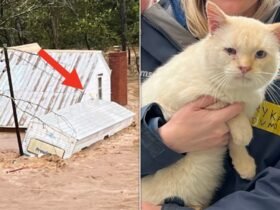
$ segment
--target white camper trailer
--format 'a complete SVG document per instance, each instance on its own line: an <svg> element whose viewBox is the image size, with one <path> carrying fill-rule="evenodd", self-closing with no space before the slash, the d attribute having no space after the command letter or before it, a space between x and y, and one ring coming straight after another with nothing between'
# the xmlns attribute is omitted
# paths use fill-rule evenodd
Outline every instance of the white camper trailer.
<svg viewBox="0 0 280 210"><path fill-rule="evenodd" d="M46 154L55 154L65 159L70 157L71 155L92 144L105 138L110 136L128 126L132 123L134 114L125 108L114 102L99 100L89 100L67 107L56 112L52 112L36 119L32 120L28 128L23 144L23 149L25 154L31 156L40 156Z"/></svg>

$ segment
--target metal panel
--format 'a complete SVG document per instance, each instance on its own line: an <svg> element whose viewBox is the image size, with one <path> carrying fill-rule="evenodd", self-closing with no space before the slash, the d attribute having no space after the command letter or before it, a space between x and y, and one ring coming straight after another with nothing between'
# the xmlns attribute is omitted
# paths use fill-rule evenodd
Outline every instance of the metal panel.
<svg viewBox="0 0 280 210"><path fill-rule="evenodd" d="M41 121L50 126L59 130L66 135L73 137L79 141L95 133L103 130L111 126L116 126L120 123L127 119L132 118L134 114L130 111L114 102L111 102L99 100L89 100L60 110L55 113L50 113L41 117L40 116Z"/></svg>
<svg viewBox="0 0 280 210"><path fill-rule="evenodd" d="M96 86L94 83L94 71L96 71L96 66L98 62L103 62L102 70L109 81L110 79L110 70L104 59L101 51L59 50L46 50L48 53L70 72L75 68L85 89L83 91L62 85L64 78L42 59L34 53L30 53L17 50L13 50L9 49L9 56L13 83L16 101L20 127L27 128L30 121L33 115L37 116L61 109L82 101L83 97L90 98L91 92L96 92L92 88ZM4 62L0 62L0 124L0 128L14 127L14 123L10 100L7 99L7 97L1 96L3 94L9 97L9 88L7 80L7 76L5 71L6 67ZM110 85L108 82L103 94L110 94ZM110 96L105 97L110 99Z"/></svg>
<svg viewBox="0 0 280 210"><path fill-rule="evenodd" d="M133 120L134 113L133 113L120 105L114 102L98 100L89 100L84 102L78 103L60 110L55 113L51 113L41 116L40 119L34 119L30 124L27 130L25 138L23 142L23 150L25 154L34 155L34 152L28 151L31 141L35 139L44 143L40 143L36 142L35 147L33 144L32 148L39 152L35 154L45 154L41 150L52 154L56 154L62 157L62 155L54 152L59 148L66 152L65 153L62 158L69 158L73 153L77 152L83 148L89 146L94 143L101 140L106 136L110 136L131 124Z"/></svg>

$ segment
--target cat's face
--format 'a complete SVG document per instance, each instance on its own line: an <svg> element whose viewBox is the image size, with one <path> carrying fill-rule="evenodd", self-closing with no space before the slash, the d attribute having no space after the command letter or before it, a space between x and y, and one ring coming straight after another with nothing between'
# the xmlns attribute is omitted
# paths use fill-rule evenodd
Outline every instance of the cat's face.
<svg viewBox="0 0 280 210"><path fill-rule="evenodd" d="M258 89L265 86L275 77L278 66L279 48L278 31L280 31L280 25L278 24L265 25L258 21L252 19L241 17L228 17L216 8L208 8L209 28L210 32L208 49L210 49L208 53L209 71L213 80L217 83L223 83L224 88L234 89L237 88L249 88Z"/></svg>

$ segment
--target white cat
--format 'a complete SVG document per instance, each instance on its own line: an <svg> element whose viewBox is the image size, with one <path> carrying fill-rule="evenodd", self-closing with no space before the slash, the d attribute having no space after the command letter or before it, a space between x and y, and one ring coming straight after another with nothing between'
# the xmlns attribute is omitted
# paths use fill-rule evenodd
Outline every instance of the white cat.
<svg viewBox="0 0 280 210"><path fill-rule="evenodd" d="M231 140L229 146L230 155L235 168L242 178L251 179L255 176L256 170L255 161L248 153L245 146L249 144L252 137L252 128L249 120L253 115L258 105L262 102L266 88L275 77L277 73L279 51L280 29L280 24L264 24L257 20L244 17L231 17L226 15L213 2L208 2L206 7L208 19L209 33L207 37L190 46L181 53L175 56L166 64L158 69L142 86L142 105L154 102L160 103L167 120L186 103L192 101L202 95L210 95L221 101L209 108L215 109L237 101L245 103L245 111L233 119L228 124L231 134ZM142 178L142 200L157 204L162 204L165 198L177 196L183 199L188 206L203 208L207 206L212 198L214 193L219 186L224 173L223 160L226 149L218 148L205 151L187 153L185 157L168 167L160 170L154 174Z"/></svg>

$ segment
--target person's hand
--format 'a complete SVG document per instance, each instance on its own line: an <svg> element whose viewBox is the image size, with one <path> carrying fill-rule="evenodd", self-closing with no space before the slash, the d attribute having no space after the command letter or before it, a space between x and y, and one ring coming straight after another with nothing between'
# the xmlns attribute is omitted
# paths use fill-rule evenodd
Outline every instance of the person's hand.
<svg viewBox="0 0 280 210"><path fill-rule="evenodd" d="M142 210L161 210L161 206L158 206L150 203L144 202L142 202Z"/></svg>
<svg viewBox="0 0 280 210"><path fill-rule="evenodd" d="M215 99L209 96L204 96L192 102L187 104L177 111L170 119L167 123L160 127L158 131L164 143L171 149L176 152L181 153L197 151L208 149L215 147L220 147L224 146L228 144L229 136L229 129L227 125L227 121L233 118L237 115L242 112L243 108L244 108L242 103L235 103L221 109L215 110L207 110L206 108L211 105L215 104Z"/></svg>

